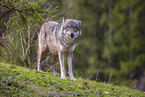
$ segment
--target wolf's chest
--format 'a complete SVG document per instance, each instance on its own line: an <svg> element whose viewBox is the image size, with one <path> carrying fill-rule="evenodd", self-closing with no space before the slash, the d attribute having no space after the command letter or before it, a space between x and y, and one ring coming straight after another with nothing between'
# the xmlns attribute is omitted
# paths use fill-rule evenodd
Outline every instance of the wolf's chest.
<svg viewBox="0 0 145 97"><path fill-rule="evenodd" d="M70 52L74 51L75 47L75 45L73 45L69 47L65 47L64 45L60 44L59 45L59 50L62 52Z"/></svg>

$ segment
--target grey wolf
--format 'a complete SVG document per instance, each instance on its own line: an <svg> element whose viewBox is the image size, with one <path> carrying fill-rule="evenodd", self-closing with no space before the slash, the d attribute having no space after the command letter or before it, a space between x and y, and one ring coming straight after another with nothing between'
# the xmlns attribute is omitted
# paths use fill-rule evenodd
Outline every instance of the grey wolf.
<svg viewBox="0 0 145 97"><path fill-rule="evenodd" d="M64 63L64 55L66 52L68 64L68 71L70 79L75 81L76 79L73 75L72 64L73 52L75 48L76 44L76 42L78 38L81 34L81 21L79 20L72 19L68 19L62 18L62 22L59 23L54 21L50 21L42 25L42 27L38 36L38 47L39 45L38 52L38 65L37 70L40 71L40 64L42 53L46 51L47 50L49 50L54 56L58 54L60 64L61 74L61 79L66 79ZM56 63L55 65L54 63L53 68L54 75L58 75L58 74L56 70Z"/></svg>

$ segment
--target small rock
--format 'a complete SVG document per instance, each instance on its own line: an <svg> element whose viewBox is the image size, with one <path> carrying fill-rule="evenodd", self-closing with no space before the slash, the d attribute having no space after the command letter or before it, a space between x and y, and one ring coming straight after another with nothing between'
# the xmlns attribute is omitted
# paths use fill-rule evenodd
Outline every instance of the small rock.
<svg viewBox="0 0 145 97"><path fill-rule="evenodd" d="M108 95L110 94L106 91L104 92Z"/></svg>

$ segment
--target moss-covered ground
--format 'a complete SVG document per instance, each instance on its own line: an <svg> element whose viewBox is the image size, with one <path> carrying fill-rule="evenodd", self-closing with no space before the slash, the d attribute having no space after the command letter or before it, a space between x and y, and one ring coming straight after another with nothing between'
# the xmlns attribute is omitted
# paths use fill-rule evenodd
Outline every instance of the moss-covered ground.
<svg viewBox="0 0 145 97"><path fill-rule="evenodd" d="M68 77L67 80L60 79L60 77L58 76L53 76L53 74L52 73L42 72L38 72L35 70L30 69L13 65L14 64L10 64L0 63L0 95L5 97L9 96L8 97L32 97L51 97L56 96L60 97L65 96L83 96L96 97L94 96L101 97L108 96L108 97L112 96L116 97L145 97L145 93L141 91L133 89L127 88L129 87L118 86L111 84L107 84L99 82L92 81L81 78L77 78L77 81L70 81Z"/></svg>

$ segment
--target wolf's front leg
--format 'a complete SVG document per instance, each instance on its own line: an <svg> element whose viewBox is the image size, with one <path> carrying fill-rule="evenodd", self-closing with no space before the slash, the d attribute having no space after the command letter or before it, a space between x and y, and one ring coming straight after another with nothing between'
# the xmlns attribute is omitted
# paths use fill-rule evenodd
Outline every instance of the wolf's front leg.
<svg viewBox="0 0 145 97"><path fill-rule="evenodd" d="M64 60L64 53L60 51L58 52L60 65L61 73L61 79L66 79L65 73Z"/></svg>
<svg viewBox="0 0 145 97"><path fill-rule="evenodd" d="M69 74L70 80L76 81L76 78L74 78L72 68L72 63L73 53L71 52L72 53L68 53L68 62L69 72L68 70Z"/></svg>

